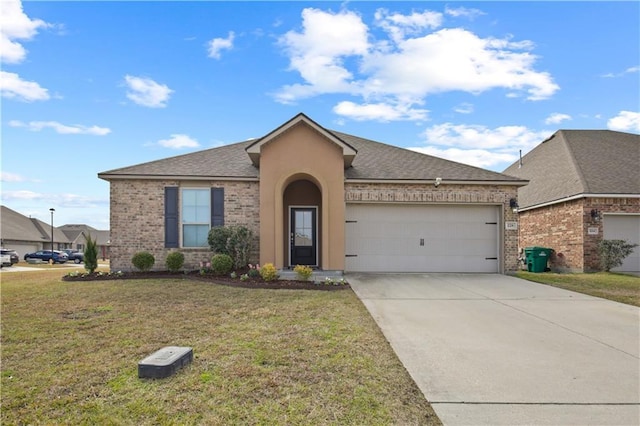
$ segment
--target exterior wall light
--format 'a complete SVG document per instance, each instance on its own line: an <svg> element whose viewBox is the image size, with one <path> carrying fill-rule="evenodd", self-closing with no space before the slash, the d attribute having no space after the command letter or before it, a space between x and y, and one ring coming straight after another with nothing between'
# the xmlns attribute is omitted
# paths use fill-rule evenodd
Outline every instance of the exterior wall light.
<svg viewBox="0 0 640 426"><path fill-rule="evenodd" d="M517 201L515 198L511 198L509 201L509 205L513 212L515 213L519 212L518 211L519 206Z"/></svg>
<svg viewBox="0 0 640 426"><path fill-rule="evenodd" d="M593 222L599 222L602 218L602 213L596 209L592 209L590 212L590 215Z"/></svg>

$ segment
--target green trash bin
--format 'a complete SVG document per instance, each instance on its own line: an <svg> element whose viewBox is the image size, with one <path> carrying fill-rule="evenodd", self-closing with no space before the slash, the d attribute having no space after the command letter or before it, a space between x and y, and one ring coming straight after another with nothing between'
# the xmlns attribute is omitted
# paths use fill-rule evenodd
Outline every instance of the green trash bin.
<svg viewBox="0 0 640 426"><path fill-rule="evenodd" d="M528 271L536 273L543 272L547 271L547 263L550 256L553 250L549 248L539 247L526 247L525 250L525 257Z"/></svg>

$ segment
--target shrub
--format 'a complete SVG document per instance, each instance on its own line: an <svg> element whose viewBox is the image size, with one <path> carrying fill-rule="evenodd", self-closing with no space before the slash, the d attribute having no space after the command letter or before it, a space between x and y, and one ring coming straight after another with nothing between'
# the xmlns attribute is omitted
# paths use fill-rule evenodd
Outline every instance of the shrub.
<svg viewBox="0 0 640 426"><path fill-rule="evenodd" d="M631 244L624 240L601 240L598 246L598 250L600 257L601 266L605 271L609 272L611 269L622 265L624 259L632 253L634 248L638 246L638 244Z"/></svg>
<svg viewBox="0 0 640 426"><path fill-rule="evenodd" d="M295 271L298 277L298 278L305 281L309 279L311 276L313 272L312 268L308 266L304 265L296 265L294 268L294 273Z"/></svg>
<svg viewBox="0 0 640 426"><path fill-rule="evenodd" d="M251 250L251 246L253 238L253 232L244 226L234 226L232 227L214 227L209 231L208 240L209 245L212 251L217 254L226 254L232 257L236 269L243 268L248 264L248 258Z"/></svg>
<svg viewBox="0 0 640 426"><path fill-rule="evenodd" d="M253 235L252 231L243 226L230 227L231 231L227 243L227 253L233 257L235 268L244 268L248 263Z"/></svg>
<svg viewBox="0 0 640 426"><path fill-rule="evenodd" d="M167 255L166 260L166 265L168 270L172 272L177 272L183 267L185 258L183 253L178 251L172 251Z"/></svg>
<svg viewBox="0 0 640 426"><path fill-rule="evenodd" d="M233 261L230 255L224 254L217 254L212 257L211 265L213 272L218 275L226 275L232 270L233 266Z"/></svg>
<svg viewBox="0 0 640 426"><path fill-rule="evenodd" d="M85 237L86 242L86 246L84 252L84 267L89 273L93 273L97 269L98 265L98 256L97 243L96 239L92 239L90 234Z"/></svg>
<svg viewBox="0 0 640 426"><path fill-rule="evenodd" d="M278 278L278 274L276 269L274 265L271 263L265 263L260 269L260 274L264 281L272 281Z"/></svg>
<svg viewBox="0 0 640 426"><path fill-rule="evenodd" d="M248 277L255 278L259 277L260 275L260 267L257 263L256 265L248 264L249 268L247 273Z"/></svg>
<svg viewBox="0 0 640 426"><path fill-rule="evenodd" d="M141 271L147 271L151 269L155 263L155 258L150 252L145 251L135 253L131 260L134 267Z"/></svg>
<svg viewBox="0 0 640 426"><path fill-rule="evenodd" d="M217 254L225 254L230 255L230 254L227 248L227 243L232 232L232 229L228 227L218 226L211 228L208 235L208 243L212 251Z"/></svg>

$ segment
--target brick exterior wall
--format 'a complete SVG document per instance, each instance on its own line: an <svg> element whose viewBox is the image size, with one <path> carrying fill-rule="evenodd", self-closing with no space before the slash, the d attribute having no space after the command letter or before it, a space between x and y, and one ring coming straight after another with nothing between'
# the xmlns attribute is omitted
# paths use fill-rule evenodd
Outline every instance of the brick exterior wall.
<svg viewBox="0 0 640 426"><path fill-rule="evenodd" d="M549 266L552 271L563 272L590 272L600 270L599 257L597 250L598 243L603 239L603 220L596 221L591 218L591 210L596 209L604 215L608 213L640 213L640 198L581 198L544 207L520 212L520 230L519 243L521 248L536 246L551 248L555 251L550 259ZM598 230L597 234L589 235L589 228L593 228Z"/></svg>
<svg viewBox="0 0 640 426"><path fill-rule="evenodd" d="M257 182L217 181L208 183L204 186L202 182L183 182L171 180L112 180L110 184L110 214L111 248L110 267L112 271L129 271L134 269L130 259L138 251L149 251L156 259L154 270L166 270L165 260L168 253L174 249L164 249L164 188L168 186L193 187L225 187L224 215L225 225L243 225L253 231L255 237L253 259L257 259L257 247L259 247L259 186ZM195 249L178 249L185 254L185 269L198 269L201 262L210 260L212 253L208 247Z"/></svg>
<svg viewBox="0 0 640 426"><path fill-rule="evenodd" d="M129 271L134 269L130 259L138 251L148 251L156 257L155 270L166 269L165 260L168 253L175 249L164 249L164 188L168 186L191 187L204 187L202 182L184 182L172 180L112 180L110 185L111 209L110 213L111 229L111 271ZM504 221L518 221L518 217L509 206L509 199L517 197L517 186L476 185L451 185L443 184L436 188L432 185L420 184L373 184L345 183L345 202L357 201L437 204L446 203L500 205L502 212L501 232L500 237L503 244L502 261L504 272L512 272L518 269L518 230L505 230ZM245 225L254 232L256 249L251 257L258 260L259 234L259 182L211 181L205 187L225 187L225 206L224 211L225 225ZM199 249L178 249L185 254L185 269L198 269L201 262L210 260L212 253L208 247Z"/></svg>
<svg viewBox="0 0 640 426"><path fill-rule="evenodd" d="M518 256L518 230L505 230L505 221L518 222L518 215L509 207L509 200L517 197L517 186L481 185L451 185L443 184L436 188L433 184L394 184L360 183L345 183L345 202L370 202L436 204L468 204L497 205L501 206L500 240L504 248L502 252L502 268L505 273L514 272L519 269Z"/></svg>

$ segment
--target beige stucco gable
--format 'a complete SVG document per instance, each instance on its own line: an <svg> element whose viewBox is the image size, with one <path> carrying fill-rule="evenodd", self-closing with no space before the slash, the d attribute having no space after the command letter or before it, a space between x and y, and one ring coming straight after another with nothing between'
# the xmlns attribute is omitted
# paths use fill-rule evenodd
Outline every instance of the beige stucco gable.
<svg viewBox="0 0 640 426"><path fill-rule="evenodd" d="M272 262L278 268L292 266L287 242L289 233L287 226L289 213L285 200L285 191L293 182L306 181L313 183L319 191L317 236L318 266L326 270L344 270L344 180L345 152L351 149L348 145L338 143L325 132L317 129L312 122L302 118L271 135L268 139L252 146L247 151L250 156L258 150L260 173L260 263ZM288 200L288 204L300 204L293 200Z"/></svg>

